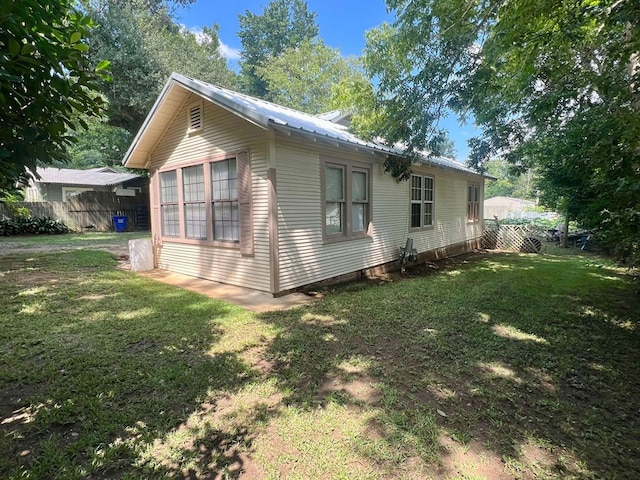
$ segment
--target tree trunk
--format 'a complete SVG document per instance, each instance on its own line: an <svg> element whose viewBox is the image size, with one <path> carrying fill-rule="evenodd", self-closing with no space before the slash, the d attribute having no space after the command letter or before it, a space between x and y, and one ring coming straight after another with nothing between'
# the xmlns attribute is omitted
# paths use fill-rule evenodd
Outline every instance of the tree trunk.
<svg viewBox="0 0 640 480"><path fill-rule="evenodd" d="M569 217L569 211L568 204L564 213L564 226L563 231L561 237L561 247L564 248L568 248L568 239Z"/></svg>

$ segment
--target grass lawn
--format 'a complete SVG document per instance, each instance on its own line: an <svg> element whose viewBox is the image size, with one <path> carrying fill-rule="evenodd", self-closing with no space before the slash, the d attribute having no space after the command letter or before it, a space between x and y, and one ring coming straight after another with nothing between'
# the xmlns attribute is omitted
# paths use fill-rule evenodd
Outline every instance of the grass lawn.
<svg viewBox="0 0 640 480"><path fill-rule="evenodd" d="M97 246L101 248L113 246L123 246L126 248L128 240L133 239L146 238L150 238L150 232L140 231L142 232L124 232L120 233L112 232L98 232L76 233L56 235L35 235L13 236L5 237L0 235L0 250L5 252L13 248L37 248L46 249L54 247L57 249L66 248L94 248Z"/></svg>
<svg viewBox="0 0 640 480"><path fill-rule="evenodd" d="M54 253L18 253L0 258L0 479L150 478L237 478L243 471L245 478L430 479L640 479L640 298L626 271L598 257L557 251L541 254L483 254L386 284L352 284L329 293L323 301L290 311L256 315L237 307L116 269L114 258L107 252L77 250Z"/></svg>

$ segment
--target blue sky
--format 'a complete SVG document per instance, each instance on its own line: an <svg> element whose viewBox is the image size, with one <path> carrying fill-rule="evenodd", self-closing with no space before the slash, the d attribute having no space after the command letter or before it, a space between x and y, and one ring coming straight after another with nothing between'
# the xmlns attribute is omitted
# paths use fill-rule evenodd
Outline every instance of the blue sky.
<svg viewBox="0 0 640 480"><path fill-rule="evenodd" d="M307 0L308 9L317 13L316 20L319 26L319 35L328 46L338 49L343 56L360 56L365 44L365 32L385 22L393 22L393 16L387 12L385 0ZM244 14L247 10L260 15L270 0L197 0L194 4L177 10L177 20L193 31L198 31L204 26L210 26L216 23L220 26L219 35L222 53L228 58L230 67L236 68L241 48L241 42L237 35L239 29L238 14ZM476 133L470 124L460 126L455 118L449 117L442 122L442 126L450 131L450 136L455 143L458 160L465 160L468 154L466 140Z"/></svg>

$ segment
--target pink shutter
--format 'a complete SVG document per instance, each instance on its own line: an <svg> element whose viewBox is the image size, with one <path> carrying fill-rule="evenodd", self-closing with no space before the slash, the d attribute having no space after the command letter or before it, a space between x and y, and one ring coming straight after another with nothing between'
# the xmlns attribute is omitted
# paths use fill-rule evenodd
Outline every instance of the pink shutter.
<svg viewBox="0 0 640 480"><path fill-rule="evenodd" d="M252 203L251 172L250 156L248 151L244 151L237 154L236 159L237 163L238 185L239 218L240 222L240 251L242 255L254 255L254 249L253 226Z"/></svg>

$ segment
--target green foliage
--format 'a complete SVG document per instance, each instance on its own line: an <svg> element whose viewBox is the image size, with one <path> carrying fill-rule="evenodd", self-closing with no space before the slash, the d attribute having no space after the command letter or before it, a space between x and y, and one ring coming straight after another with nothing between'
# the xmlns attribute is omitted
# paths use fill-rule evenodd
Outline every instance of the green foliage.
<svg viewBox="0 0 640 480"><path fill-rule="evenodd" d="M30 212L27 208L19 206L19 202L24 201L24 190L15 190L13 191L8 191L0 192L0 203L4 205L9 211L10 217L16 217L20 216L25 217L30 216Z"/></svg>
<svg viewBox="0 0 640 480"><path fill-rule="evenodd" d="M127 2L116 0L85 1L85 7L92 18L99 24L90 40L92 56L96 58L110 58L112 82L103 84L101 88L109 102L108 117L109 124L124 129L133 134L138 130L165 82L173 71L221 86L230 87L235 84L235 75L229 68L218 50L219 43L216 25L204 29L200 37L178 25L169 14L169 2L164 1L146 2Z"/></svg>
<svg viewBox="0 0 640 480"><path fill-rule="evenodd" d="M78 141L69 148L69 155L70 159L67 163L58 165L62 168L88 169L88 168L105 166L114 167L119 167L132 139L132 134L123 128L110 125L103 120L87 120L88 128L83 134L78 136Z"/></svg>
<svg viewBox="0 0 640 480"><path fill-rule="evenodd" d="M270 101L309 113L316 114L330 110L332 105L332 96L334 86L341 82L351 82L364 81L364 77L359 71L355 62L343 58L338 50L328 47L320 40L316 41L304 40L298 45L288 48L275 58L270 58L255 68L256 75L264 82L269 93Z"/></svg>
<svg viewBox="0 0 640 480"><path fill-rule="evenodd" d="M24 235L31 234L35 235L58 234L63 234L71 232L66 224L60 220L55 220L48 217L35 217L18 215L12 218L0 218L0 236L5 236Z"/></svg>
<svg viewBox="0 0 640 480"><path fill-rule="evenodd" d="M242 53L240 85L243 90L247 94L270 100L272 93L269 88L267 80L263 79L257 71L258 67L265 65L289 48L294 48L306 41L313 41L318 36L318 27L316 23L316 13L308 11L307 3L303 0L273 0L264 8L262 16L255 14L247 10L244 15L240 14L239 19L240 30L238 34L243 47Z"/></svg>
<svg viewBox="0 0 640 480"><path fill-rule="evenodd" d="M384 163L385 172L390 173L395 178L400 181L405 181L410 179L411 175L412 158L409 156L403 156L389 155Z"/></svg>
<svg viewBox="0 0 640 480"><path fill-rule="evenodd" d="M533 200L536 198L536 193L534 188L538 177L532 169L526 169L523 173L522 169L515 166L502 159L491 159L486 164L486 173L491 176L496 178L496 180L486 181L484 198L486 199L498 196L505 196Z"/></svg>
<svg viewBox="0 0 640 480"><path fill-rule="evenodd" d="M4 1L0 4L0 105L0 189L8 189L25 174L25 168L35 172L38 161L45 164L58 160L63 162L67 157L66 149L77 139L74 135L76 111L91 117L101 115L105 101L96 93L100 80L108 78L104 72L109 62L90 61L87 55L88 46L86 39L94 25L90 19L78 10L72 0L54 0L47 2L32 0L23 0L18 2Z"/></svg>
<svg viewBox="0 0 640 480"><path fill-rule="evenodd" d="M625 238L626 251L636 251L640 236L639 216L634 213L640 211L640 13L638 2L607 0L560 2L549 0L531 0L471 2L464 0L432 0L417 2L388 0L387 4L397 15L396 21L369 32L364 64L367 71L378 83L376 98L383 121L378 124L380 134L390 141L401 141L411 149L423 149L438 132L438 121L450 108L463 115L472 114L483 131L482 137L471 140L473 165L484 169L488 160L499 155L523 169L534 168L539 178L537 185L543 202L552 207L565 197L568 215L588 227L600 230L605 238Z"/></svg>
<svg viewBox="0 0 640 480"><path fill-rule="evenodd" d="M239 475L239 458L276 478L284 471L294 478L452 478L437 468L455 462L457 478L478 478L478 472L491 472L492 478L605 479L627 478L640 467L636 452L638 431L637 401L640 390L637 379L640 304L628 274L604 258L560 249L547 255L485 254L409 272L390 283L371 282L335 289L307 307L256 315L241 308L117 268L112 253L75 249L59 253L13 252L0 258L0 363L0 389L18 398L25 417L11 416L0 428L0 477L12 480L31 478L169 478ZM24 239L42 244L67 240L63 237ZM78 235L75 247L93 235Z"/></svg>

